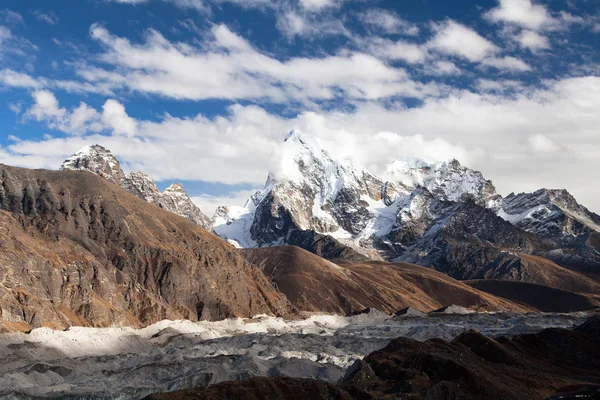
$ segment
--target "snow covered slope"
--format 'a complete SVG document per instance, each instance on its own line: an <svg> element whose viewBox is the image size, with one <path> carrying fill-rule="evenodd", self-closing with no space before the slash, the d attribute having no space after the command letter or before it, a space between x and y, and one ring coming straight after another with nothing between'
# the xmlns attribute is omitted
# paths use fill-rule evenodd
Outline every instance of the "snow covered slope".
<svg viewBox="0 0 600 400"><path fill-rule="evenodd" d="M126 175L116 157L107 149L99 145L86 146L65 160L59 170L79 170L88 171L99 175L115 183L131 193L150 203L155 204L169 211L189 219L195 223L207 229L211 229L211 220L196 206L180 184L173 184L161 193L151 177L139 171L134 171Z"/></svg>

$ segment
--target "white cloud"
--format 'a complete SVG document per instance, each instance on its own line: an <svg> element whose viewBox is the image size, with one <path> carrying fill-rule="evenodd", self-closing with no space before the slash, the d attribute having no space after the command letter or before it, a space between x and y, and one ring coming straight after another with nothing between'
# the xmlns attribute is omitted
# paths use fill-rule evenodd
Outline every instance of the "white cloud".
<svg viewBox="0 0 600 400"><path fill-rule="evenodd" d="M299 4L304 8L313 11L319 11L325 8L337 6L339 5L339 2L335 0L299 0Z"/></svg>
<svg viewBox="0 0 600 400"><path fill-rule="evenodd" d="M130 168L141 169L160 180L174 179L197 180L235 184L246 182L261 187L269 169L276 167L276 155L286 132L293 128L318 136L340 156L350 158L377 174L384 174L389 163L401 156L413 155L434 159L456 157L464 164L482 171L505 195L511 191L530 191L540 187L567 188L587 206L600 210L600 189L588 183L594 181L600 152L600 137L596 134L600 122L600 77L569 78L549 83L546 89L519 88L515 81L505 81L504 86L515 86L517 91L507 96L501 91L455 92L445 98L429 99L417 108L387 107L365 102L352 112L305 112L289 118L274 115L259 107L234 105L226 115L213 118L198 115L193 118L176 118L167 115L159 122L138 120L136 136L88 134L40 141L22 140L11 145L0 158L0 162L39 167L57 167L61 159L86 144L98 143L112 149ZM44 101L49 116L74 114L51 101Z"/></svg>
<svg viewBox="0 0 600 400"><path fill-rule="evenodd" d="M379 58L391 60L402 60L411 63L423 63L428 56L428 52L425 46L415 44L402 40L394 41L378 38L364 41L364 43L361 43L362 47L370 51Z"/></svg>
<svg viewBox="0 0 600 400"><path fill-rule="evenodd" d="M440 60L429 63L425 64L423 72L428 75L435 76L455 75L459 75L463 72L451 61Z"/></svg>
<svg viewBox="0 0 600 400"><path fill-rule="evenodd" d="M107 100L103 106L102 121L111 128L114 134L122 134L128 136L134 136L137 131L137 125L136 121L128 116L124 106L115 100Z"/></svg>
<svg viewBox="0 0 600 400"><path fill-rule="evenodd" d="M498 52L499 48L490 41L480 35L472 29L452 20L449 20L435 26L436 33L433 39L429 42L429 46L443 53L456 56L462 57L472 62L478 62Z"/></svg>
<svg viewBox="0 0 600 400"><path fill-rule="evenodd" d="M199 206L202 211L209 216L213 215L216 210L219 206L239 206L244 204L260 187L255 188L257 189L245 190L238 190L227 193L225 195L217 196L206 195L192 196L191 198L194 203Z"/></svg>
<svg viewBox="0 0 600 400"><path fill-rule="evenodd" d="M503 57L492 57L481 60L482 64L494 67L501 70L516 71L522 72L531 71L531 67L526 63L520 59L512 56L505 56Z"/></svg>
<svg viewBox="0 0 600 400"><path fill-rule="evenodd" d="M499 0L499 5L485 14L487 18L494 22L500 22L514 24L528 29L538 30L555 24L556 22L544 5L534 3L530 0Z"/></svg>
<svg viewBox="0 0 600 400"><path fill-rule="evenodd" d="M166 2L171 3L177 7L184 9L189 9L197 11L201 13L205 13L209 11L209 7L205 4L203 0L162 0ZM104 0L107 2L121 3L122 4L136 5L148 3L151 0Z"/></svg>
<svg viewBox="0 0 600 400"><path fill-rule="evenodd" d="M21 14L17 12L13 11L9 9L3 9L5 10L0 10L0 18L2 18L7 24L12 25L24 25L24 20Z"/></svg>
<svg viewBox="0 0 600 400"><path fill-rule="evenodd" d="M482 91L487 92L496 92L501 93L512 90L520 90L524 87L522 83L518 81L512 80L499 80L479 79L477 83L477 88Z"/></svg>
<svg viewBox="0 0 600 400"><path fill-rule="evenodd" d="M0 83L5 86L10 87L24 88L33 89L37 89L43 87L42 83L37 80L29 75L8 69L3 69L5 70L0 70Z"/></svg>
<svg viewBox="0 0 600 400"><path fill-rule="evenodd" d="M9 54L24 57L31 55L33 53L37 52L38 48L35 45L25 38L14 35L11 30L4 26L0 25L0 60L2 60L4 55Z"/></svg>
<svg viewBox="0 0 600 400"><path fill-rule="evenodd" d="M96 132L100 132L107 129L100 121L100 115L96 110L81 102L79 106L70 111L63 107L60 107L58 101L52 92L45 90L41 90L31 93L35 103L24 113L24 119L33 119L39 122L45 123L49 128L64 132L73 135L81 135L85 133Z"/></svg>
<svg viewBox="0 0 600 400"><path fill-rule="evenodd" d="M309 103L315 100L329 100L342 96L348 99L376 99L397 96L423 97L424 93L434 94L437 89L435 85L425 85L412 81L404 70L388 66L378 58L359 52L350 52L313 58L299 57L281 61L261 53L244 39L232 32L224 24L213 27L214 40L208 42L208 51L170 42L156 31L150 31L144 44L133 44L126 39L114 36L101 26L95 24L91 29L91 36L105 47L106 51L101 57L104 62L115 66L119 73L84 65L78 68L78 74L92 84L100 84L179 99L265 99L272 102L298 102Z"/></svg>
<svg viewBox="0 0 600 400"><path fill-rule="evenodd" d="M533 51L541 50L550 48L550 43L548 38L534 31L528 30L523 30L518 37L518 41L521 47L529 49Z"/></svg>
<svg viewBox="0 0 600 400"><path fill-rule="evenodd" d="M37 9L37 10L32 11L32 13L37 20L53 25L57 24L60 21L58 16L52 11L45 12L41 10Z"/></svg>
<svg viewBox="0 0 600 400"><path fill-rule="evenodd" d="M351 35L344 25L340 20L328 15L324 15L311 13L306 13L301 10L286 9L276 11L277 22L276 26L281 33L290 38L298 36L308 38L328 36L336 36L340 35L347 36Z"/></svg>
<svg viewBox="0 0 600 400"><path fill-rule="evenodd" d="M552 140L541 134L529 135L528 142L534 152L541 153L551 153L555 152L560 148Z"/></svg>
<svg viewBox="0 0 600 400"><path fill-rule="evenodd" d="M50 92L45 90L33 92L33 97L35 101L34 106L26 113L39 121L42 121L48 119L52 120L57 119L62 119L66 113L66 109L59 107L58 99Z"/></svg>
<svg viewBox="0 0 600 400"><path fill-rule="evenodd" d="M420 30L416 24L409 22L402 18L392 11L383 9L371 8L359 14L359 19L364 23L370 26L381 30L385 33L392 34L402 34L412 36L417 36L420 32Z"/></svg>

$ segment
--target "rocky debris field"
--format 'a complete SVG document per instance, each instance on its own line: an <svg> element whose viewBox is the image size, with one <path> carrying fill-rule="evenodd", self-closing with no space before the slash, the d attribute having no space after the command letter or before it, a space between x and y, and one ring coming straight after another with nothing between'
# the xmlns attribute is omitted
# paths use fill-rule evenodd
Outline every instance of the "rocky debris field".
<svg viewBox="0 0 600 400"><path fill-rule="evenodd" d="M315 315L296 320L260 316L250 319L232 319L214 322L163 321L142 329L122 328L88 328L74 327L61 331L39 328L27 333L7 333L0 336L0 399L62 398L113 399L138 399L153 393L200 387L255 377L309 378L323 380L317 386L329 387L324 383L336 384L356 361L386 346L399 336L421 341L434 338L450 340L472 329L490 337L534 333L548 327L571 328L580 324L590 317L591 313L552 314L474 313L460 307L449 307L444 311L427 315L411 310L397 316L389 316L375 310L353 316Z"/></svg>

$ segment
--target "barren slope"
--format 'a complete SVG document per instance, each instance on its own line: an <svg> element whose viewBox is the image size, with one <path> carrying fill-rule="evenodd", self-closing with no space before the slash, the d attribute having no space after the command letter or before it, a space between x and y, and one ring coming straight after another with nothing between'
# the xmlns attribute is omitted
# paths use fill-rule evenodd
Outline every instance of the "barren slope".
<svg viewBox="0 0 600 400"><path fill-rule="evenodd" d="M262 268L264 272L300 311L324 311L338 313L352 313L371 307L390 313L410 306L423 311L431 311L451 304L495 310L528 310L528 308L477 290L446 275L427 268L409 264L377 262L357 262L341 261L331 262L298 247L286 246L269 248L241 250L247 259Z"/></svg>
<svg viewBox="0 0 600 400"><path fill-rule="evenodd" d="M63 328L72 324L102 326L121 324L136 326L145 325L164 319L218 319L234 316L249 316L260 313L289 314L291 307L285 296L277 292L259 269L245 261L229 244L186 219L160 209L130 194L113 183L88 172L31 170L0 165L0 219L0 329L12 330L43 326Z"/></svg>
<svg viewBox="0 0 600 400"><path fill-rule="evenodd" d="M476 289L516 302L528 305L537 309L543 312L569 312L587 310L600 307L600 295L594 295L578 293L573 292L530 283L509 281L495 280L479 280L465 281L465 283Z"/></svg>

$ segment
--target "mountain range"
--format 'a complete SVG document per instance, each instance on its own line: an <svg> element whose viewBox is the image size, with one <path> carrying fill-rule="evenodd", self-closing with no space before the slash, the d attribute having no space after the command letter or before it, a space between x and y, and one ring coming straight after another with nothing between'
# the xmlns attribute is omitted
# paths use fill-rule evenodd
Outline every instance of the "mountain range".
<svg viewBox="0 0 600 400"><path fill-rule="evenodd" d="M251 196L243 207L219 207L212 218L207 217L176 182L161 192L152 178L139 170L127 174L113 153L99 145L87 146L63 162L58 171L32 170L0 165L0 256L3 268L0 280L2 330L25 330L38 326L64 327L72 325L105 326L116 324L144 326L162 319L215 319L264 313L288 317L307 310L350 314L372 306L390 313L409 306L426 312L454 304L481 310L545 311L586 309L600 305L600 217L579 204L567 191L542 189L533 193L501 196L483 175L453 160L431 163L415 159L394 161L381 178L347 160L337 159L315 138L292 129L283 143L280 168L269 174L264 188ZM549 298L541 300L529 293L540 293Z"/></svg>
<svg viewBox="0 0 600 400"><path fill-rule="evenodd" d="M432 163L416 159L394 161L387 169L386 179L374 175L350 162L335 159L316 138L293 129L285 139L279 171L269 174L265 187L251 196L243 207L219 207L211 220L192 201L179 184L174 184L161 193L152 179L141 172L124 173L117 159L107 150L99 146L86 147L65 161L60 168L86 170L104 177L143 199L189 219L240 248L258 248L285 245L297 245L327 259L376 260L413 263L436 269L458 279L508 279L546 285L568 290L589 291L597 285L592 279L582 279L577 270L594 274L600 264L600 217L579 204L567 191L542 189L532 193L511 194L503 198L481 173L463 166L456 160ZM573 280L581 281L576 288L571 284Z"/></svg>

